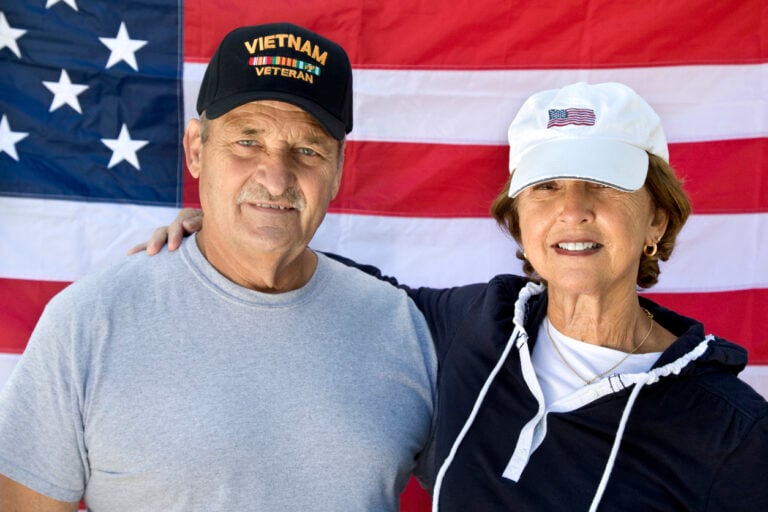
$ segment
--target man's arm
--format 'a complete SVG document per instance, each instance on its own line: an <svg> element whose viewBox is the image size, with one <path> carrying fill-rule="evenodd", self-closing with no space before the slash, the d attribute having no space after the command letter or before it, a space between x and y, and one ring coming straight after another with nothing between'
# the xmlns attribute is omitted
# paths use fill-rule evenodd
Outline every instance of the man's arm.
<svg viewBox="0 0 768 512"><path fill-rule="evenodd" d="M17 482L0 474L0 512L76 512L78 509L79 502L63 502L54 500L35 491Z"/></svg>

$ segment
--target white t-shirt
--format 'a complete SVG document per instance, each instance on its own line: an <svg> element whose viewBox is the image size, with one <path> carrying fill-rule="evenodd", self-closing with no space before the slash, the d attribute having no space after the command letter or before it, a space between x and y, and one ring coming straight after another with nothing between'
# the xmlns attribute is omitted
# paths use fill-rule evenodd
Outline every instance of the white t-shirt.
<svg viewBox="0 0 768 512"><path fill-rule="evenodd" d="M546 328L549 321L546 317L540 326L537 339L532 356L532 362L541 387L547 407L586 385L563 361L555 349ZM566 336L549 324L549 331L554 338L562 356L575 371L588 380L606 371L626 356L625 352L580 341ZM649 371L662 352L647 353L630 355L616 368L608 373L605 377L621 373L637 373Z"/></svg>

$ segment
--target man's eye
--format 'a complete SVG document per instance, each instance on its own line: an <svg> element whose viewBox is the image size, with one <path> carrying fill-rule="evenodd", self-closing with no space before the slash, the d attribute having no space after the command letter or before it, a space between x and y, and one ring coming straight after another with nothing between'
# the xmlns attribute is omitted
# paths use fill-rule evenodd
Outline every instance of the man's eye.
<svg viewBox="0 0 768 512"><path fill-rule="evenodd" d="M316 151L310 148L304 147L299 147L301 148L297 148L297 150L301 155L310 156L314 156L318 154Z"/></svg>
<svg viewBox="0 0 768 512"><path fill-rule="evenodd" d="M246 140L238 140L237 143L239 145L247 147L251 147L256 145L256 141L252 140Z"/></svg>

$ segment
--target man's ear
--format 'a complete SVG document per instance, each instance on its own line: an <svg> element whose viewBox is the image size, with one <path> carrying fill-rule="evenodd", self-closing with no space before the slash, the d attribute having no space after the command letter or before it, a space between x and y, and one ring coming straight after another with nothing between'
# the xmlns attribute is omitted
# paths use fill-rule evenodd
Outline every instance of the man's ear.
<svg viewBox="0 0 768 512"><path fill-rule="evenodd" d="M336 176L334 177L334 181L332 185L332 189L331 200L335 199L338 194L340 190L342 176L343 172L341 168L339 168L336 173Z"/></svg>
<svg viewBox="0 0 768 512"><path fill-rule="evenodd" d="M340 144L339 153L339 158L337 172L334 180L332 192L331 200L335 199L340 189L343 172L343 168L345 156L346 145L346 141L342 141Z"/></svg>
<svg viewBox="0 0 768 512"><path fill-rule="evenodd" d="M200 166L202 147L201 121L198 119L192 119L188 123L183 136L183 142L186 164L190 173L195 179L199 179L200 173Z"/></svg>

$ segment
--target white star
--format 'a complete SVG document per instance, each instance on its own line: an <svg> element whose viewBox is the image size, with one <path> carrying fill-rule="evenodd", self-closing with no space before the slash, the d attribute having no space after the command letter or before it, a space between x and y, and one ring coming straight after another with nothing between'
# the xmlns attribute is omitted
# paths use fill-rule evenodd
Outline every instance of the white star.
<svg viewBox="0 0 768 512"><path fill-rule="evenodd" d="M27 32L26 30L13 28L9 25L3 12L0 10L0 49L7 47L19 58L21 58L21 53L17 44L16 40Z"/></svg>
<svg viewBox="0 0 768 512"><path fill-rule="evenodd" d="M76 11L78 11L78 7L76 3L76 0L63 0L69 6ZM58 3L62 0L47 0L46 6L46 9L49 9L54 5Z"/></svg>
<svg viewBox="0 0 768 512"><path fill-rule="evenodd" d="M138 71L138 66L136 61L135 52L148 43L144 40L131 40L124 22L121 22L119 30L115 38L99 38L102 43L110 49L111 53L105 68L108 69L122 60L132 67L136 71Z"/></svg>
<svg viewBox="0 0 768 512"><path fill-rule="evenodd" d="M12 158L18 162L19 158L15 148L15 144L29 135L29 133L21 132L13 132L10 128L6 115L4 115L0 121L0 154L4 152L8 154Z"/></svg>
<svg viewBox="0 0 768 512"><path fill-rule="evenodd" d="M113 151L113 154L107 168L111 168L125 159L139 171L140 167L136 153L149 142L144 140L132 140L128 131L127 126L123 124L119 135L117 139L101 139L103 143Z"/></svg>
<svg viewBox="0 0 768 512"><path fill-rule="evenodd" d="M89 88L85 85L72 84L66 70L62 69L60 77L58 82L51 82L43 81L43 85L55 94L49 110L51 113L63 105L66 104L73 108L77 113L83 114L77 96Z"/></svg>

